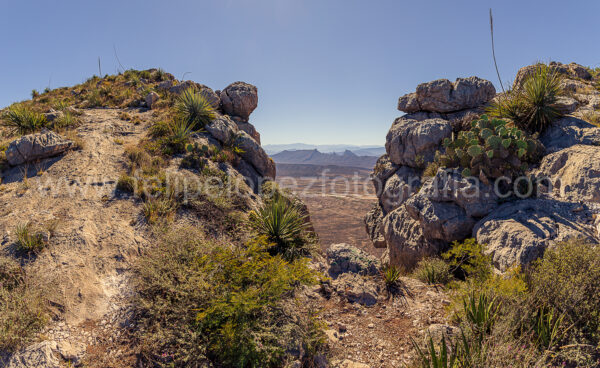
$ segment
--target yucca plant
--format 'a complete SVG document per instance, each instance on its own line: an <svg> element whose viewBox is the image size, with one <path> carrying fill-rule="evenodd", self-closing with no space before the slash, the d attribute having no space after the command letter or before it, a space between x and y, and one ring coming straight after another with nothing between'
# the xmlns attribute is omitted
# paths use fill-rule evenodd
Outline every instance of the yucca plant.
<svg viewBox="0 0 600 368"><path fill-rule="evenodd" d="M412 345L416 351L422 368L450 368L455 367L457 360L457 346L451 344L449 347L443 335L440 343L439 354L437 351L432 337L429 334L429 339L427 343L427 348L424 350L411 338Z"/></svg>
<svg viewBox="0 0 600 368"><path fill-rule="evenodd" d="M192 129L200 129L211 122L216 116L214 109L209 100L201 93L197 93L194 88L190 87L184 91L177 99L175 106L175 109L180 119L188 125L192 127Z"/></svg>
<svg viewBox="0 0 600 368"><path fill-rule="evenodd" d="M2 115L3 125L12 129L17 133L21 135L25 134L32 133L46 125L46 118L43 114L36 112L29 108L21 104L16 104L9 107Z"/></svg>
<svg viewBox="0 0 600 368"><path fill-rule="evenodd" d="M288 260L293 260L297 258L308 254L309 250L303 235L306 229L306 217L297 205L282 195L276 194L272 199L268 200L258 209L250 213L249 217L250 225L259 235L266 236L270 242L275 243L274 252L281 254Z"/></svg>
<svg viewBox="0 0 600 368"><path fill-rule="evenodd" d="M17 239L16 245L18 251L26 253L34 252L38 252L44 248L45 244L42 233L35 230L30 222L25 223L17 225L15 232Z"/></svg>
<svg viewBox="0 0 600 368"><path fill-rule="evenodd" d="M520 86L516 86L514 90L508 92L489 107L488 112L491 116L498 117L509 118L520 128L532 133L538 133L542 132L555 120L563 116L557 102L559 97L562 92L560 85L562 77L557 71L543 64L539 64L531 75L528 76Z"/></svg>
<svg viewBox="0 0 600 368"><path fill-rule="evenodd" d="M481 336L489 334L498 314L498 308L500 306L496 304L495 298L490 300L487 295L482 293L477 296L473 291L468 297L463 299L463 306L466 320L470 325L474 333Z"/></svg>
<svg viewBox="0 0 600 368"><path fill-rule="evenodd" d="M534 330L537 337L536 341L539 347L543 349L548 349L552 347L560 336L560 329L564 318L564 314L558 316L554 308L549 308L541 307L538 308L534 322Z"/></svg>

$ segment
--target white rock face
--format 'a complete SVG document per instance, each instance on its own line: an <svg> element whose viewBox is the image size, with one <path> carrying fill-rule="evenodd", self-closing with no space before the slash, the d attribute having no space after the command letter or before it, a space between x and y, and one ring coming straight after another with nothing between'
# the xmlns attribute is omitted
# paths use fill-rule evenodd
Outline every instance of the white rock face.
<svg viewBox="0 0 600 368"><path fill-rule="evenodd" d="M55 156L68 150L73 146L73 142L65 139L50 130L44 132L23 136L16 140L11 142L6 152L6 157L9 164L13 166L19 165L27 162L50 157Z"/></svg>

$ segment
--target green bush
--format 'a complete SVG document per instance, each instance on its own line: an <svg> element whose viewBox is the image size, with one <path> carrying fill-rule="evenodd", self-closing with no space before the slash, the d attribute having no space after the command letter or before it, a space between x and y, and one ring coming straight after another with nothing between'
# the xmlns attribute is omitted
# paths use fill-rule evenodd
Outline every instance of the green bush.
<svg viewBox="0 0 600 368"><path fill-rule="evenodd" d="M466 177L483 175L488 178L497 178L502 176L515 177L527 170L530 163L538 162L543 147L538 140L527 136L524 132L514 127L508 126L506 121L495 119L490 119L484 114L479 121L472 121L472 128L467 131L460 131L456 137L444 139L445 154L436 153L436 161L441 167L452 168L462 168L462 174Z"/></svg>
<svg viewBox="0 0 600 368"><path fill-rule="evenodd" d="M425 283L432 284L447 284L451 280L452 276L449 264L443 260L438 258L428 258L420 261L413 272L414 277Z"/></svg>
<svg viewBox="0 0 600 368"><path fill-rule="evenodd" d="M269 251L270 246L263 237L243 246L208 241L194 228L176 229L161 237L156 247L151 248L135 268L139 327L137 333L142 359L156 366L207 366L211 365L233 367L284 367L286 351L304 347L304 351L320 351L324 342L322 334L312 315L293 302L291 297L295 288L301 285L316 283L317 275L308 267L306 259L288 263L280 255L272 256Z"/></svg>
<svg viewBox="0 0 600 368"><path fill-rule="evenodd" d="M216 116L216 114L209 100L201 93L197 93L194 88L190 87L181 93L175 104L175 110L177 113L180 120L187 126L194 130L200 129L211 122Z"/></svg>
<svg viewBox="0 0 600 368"><path fill-rule="evenodd" d="M20 135L32 133L45 126L47 122L45 116L21 104L14 104L7 109L2 115L3 125L8 127Z"/></svg>
<svg viewBox="0 0 600 368"><path fill-rule="evenodd" d="M560 83L562 79L561 75L555 70L543 64L539 64L536 68L534 72L525 79L522 84L498 99L489 107L488 112L491 116L511 119L519 127L531 133L541 133L555 120L563 116L557 103L558 98L562 92L560 87Z"/></svg>
<svg viewBox="0 0 600 368"><path fill-rule="evenodd" d="M309 243L305 237L305 233L307 228L306 217L302 212L300 207L295 203L277 192L271 199L265 199L264 204L254 211L250 213L249 218L251 227L260 235L266 236L270 242L275 243L274 252L284 255L286 259L291 260L308 255L310 250Z"/></svg>
<svg viewBox="0 0 600 368"><path fill-rule="evenodd" d="M583 338L597 344L600 340L600 282L600 254L596 245L579 240L562 243L546 251L543 258L537 263L531 276L530 285L532 296L539 305L553 308L558 315L564 314L566 322L573 325L570 334L575 337L579 333Z"/></svg>
<svg viewBox="0 0 600 368"><path fill-rule="evenodd" d="M491 257L484 254L484 246L480 244L473 238L470 238L461 243L457 241L453 242L450 248L446 253L442 254L442 258L448 261L452 272L457 278L464 279L468 277L477 280L486 280L491 276L492 272Z"/></svg>

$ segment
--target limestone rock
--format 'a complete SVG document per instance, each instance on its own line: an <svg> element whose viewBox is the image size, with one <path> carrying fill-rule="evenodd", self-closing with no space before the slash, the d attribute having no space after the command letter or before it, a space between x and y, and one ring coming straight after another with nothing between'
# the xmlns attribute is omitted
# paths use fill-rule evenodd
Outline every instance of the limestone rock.
<svg viewBox="0 0 600 368"><path fill-rule="evenodd" d="M574 202L593 202L600 203L600 147L596 146L580 145L575 145L544 157L540 165L538 175L542 177L549 178L552 185L552 194L556 199Z"/></svg>
<svg viewBox="0 0 600 368"><path fill-rule="evenodd" d="M565 117L552 123L544 132L540 137L540 141L545 145L547 153L555 152L578 144L589 145L600 145L600 128L582 120L572 117Z"/></svg>
<svg viewBox="0 0 600 368"><path fill-rule="evenodd" d="M425 195L417 194L405 202L406 210L413 219L418 221L422 229L425 238L440 240L446 242L450 242L464 239L469 236L475 223L474 219L466 214L465 210L456 204L449 202L441 202L433 201Z"/></svg>
<svg viewBox="0 0 600 368"><path fill-rule="evenodd" d="M377 197L380 197L383 191L383 189L388 178L396 172L399 168L399 166L390 161L388 154L384 154L378 159L374 169L370 176L370 178L374 186Z"/></svg>
<svg viewBox="0 0 600 368"><path fill-rule="evenodd" d="M573 112L578 108L579 104L579 102L575 99L570 97L562 96L558 97L558 98L556 103L563 114L569 114Z"/></svg>
<svg viewBox="0 0 600 368"><path fill-rule="evenodd" d="M150 109L152 109L152 105L159 99L159 95L155 92L149 92L145 98L146 106Z"/></svg>
<svg viewBox="0 0 600 368"><path fill-rule="evenodd" d="M250 84L243 82L234 82L225 88L220 95L223 112L228 115L240 117L244 121L248 121L249 116L257 106L258 100L257 88Z"/></svg>
<svg viewBox="0 0 600 368"><path fill-rule="evenodd" d="M557 62L552 62L548 65L551 69L556 71L566 77L566 79L579 78L577 79L591 80L591 75L587 69L587 68L575 63L565 64L567 65ZM536 64L523 67L518 71L513 84L513 89L520 87L527 78L534 73L538 65L539 64Z"/></svg>
<svg viewBox="0 0 600 368"><path fill-rule="evenodd" d="M486 80L474 76L466 78L459 78L453 83L446 79L441 79L421 84L417 87L416 92L405 95L399 98L398 105L398 110L410 113L418 111L427 111L444 113L457 111L477 107L486 103L494 97L496 93L495 89L492 83Z"/></svg>
<svg viewBox="0 0 600 368"><path fill-rule="evenodd" d="M6 368L59 368L60 366L58 358L53 354L57 349L57 345L56 341L42 341L42 342L34 344L14 353L7 361L6 365L2 365Z"/></svg>
<svg viewBox="0 0 600 368"><path fill-rule="evenodd" d="M237 124L231 120L229 116L223 115L219 115L203 128L209 133L216 139L222 143L227 142L237 137L238 129Z"/></svg>
<svg viewBox="0 0 600 368"><path fill-rule="evenodd" d="M461 337L461 329L458 327L445 324L433 324L427 327L428 334L432 337L435 342L441 341L442 337L447 341L455 341L455 339Z"/></svg>
<svg viewBox="0 0 600 368"><path fill-rule="evenodd" d="M553 244L573 238L582 238L597 243L597 238L592 225L588 223L592 216L586 211L579 211L580 204L560 202L549 199L528 199L505 203L489 215L477 223L473 229L472 236L476 238L479 243L486 244L486 252L491 255L494 266L503 272L514 265L525 265L542 256L545 250Z"/></svg>
<svg viewBox="0 0 600 368"><path fill-rule="evenodd" d="M82 343L72 343L65 340L58 343L57 345L57 349L63 359L72 362L75 366L79 365L86 352L86 345Z"/></svg>
<svg viewBox="0 0 600 368"><path fill-rule="evenodd" d="M260 134L253 125L247 122L237 122L237 124L238 128L244 131L249 135L259 144L261 144L261 141Z"/></svg>
<svg viewBox="0 0 600 368"><path fill-rule="evenodd" d="M387 135L385 147L390 159L394 164L415 167L423 167L429 162L433 161L436 150L440 150L440 145L443 139L451 136L452 130L451 124L448 121L440 119L432 119L420 121L409 119L399 118L395 120Z"/></svg>
<svg viewBox="0 0 600 368"><path fill-rule="evenodd" d="M382 219L381 232L387 244L389 263L409 269L415 266L418 261L423 258L437 253L446 245L443 241L428 239L424 236L423 230L418 222L411 218L404 205L390 213Z"/></svg>
<svg viewBox="0 0 600 368"><path fill-rule="evenodd" d="M343 243L341 244L333 244L327 249L326 254L329 264L329 274L333 279L344 273L354 273L364 275L375 275L378 273L379 265L378 259L355 247Z"/></svg>
<svg viewBox="0 0 600 368"><path fill-rule="evenodd" d="M241 156L245 160L252 165L261 176L274 179L276 175L276 167L274 162L267 154L261 146L249 135L243 131L238 132L238 137L237 141L239 146L244 152Z"/></svg>
<svg viewBox="0 0 600 368"><path fill-rule="evenodd" d="M420 175L413 169L406 166L403 166L387 179L384 189L379 197L381 206L383 207L385 213L388 213L398 207L414 193L421 184Z"/></svg>
<svg viewBox="0 0 600 368"><path fill-rule="evenodd" d="M366 231L372 243L375 248L386 248L386 242L381 232L381 228L382 222L384 215L381 207L377 202L373 207L365 216L364 220Z"/></svg>
<svg viewBox="0 0 600 368"><path fill-rule="evenodd" d="M16 140L10 143L6 153L6 158L9 164L13 166L22 164L27 162L50 157L55 156L68 150L73 147L73 142L65 139L51 131L44 131L42 132L23 136Z"/></svg>
<svg viewBox="0 0 600 368"><path fill-rule="evenodd" d="M372 278L368 277L364 277L354 273L342 273L339 277L332 281L332 287L339 295L345 298L352 303L358 303L365 306L371 306L377 303L378 298L381 291L380 285Z"/></svg>

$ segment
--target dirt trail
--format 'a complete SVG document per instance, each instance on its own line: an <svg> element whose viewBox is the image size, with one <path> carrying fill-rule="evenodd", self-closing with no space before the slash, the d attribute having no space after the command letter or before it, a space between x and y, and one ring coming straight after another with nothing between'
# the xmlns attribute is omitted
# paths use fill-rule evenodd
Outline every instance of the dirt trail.
<svg viewBox="0 0 600 368"><path fill-rule="evenodd" d="M24 168L14 168L5 174L3 187L0 193L0 232L3 236L2 247L10 250L15 240L14 227L28 221L40 227L46 226L54 221L58 224L55 234L51 239L49 247L29 267L34 267L53 283L51 301L59 316L58 320L52 322L43 334L46 339L71 342L87 348L101 331L96 331L89 326L105 326L115 319L114 315L122 308L121 299L128 294L127 277L132 261L144 245L144 229L137 220L140 210L133 201L114 199L114 189L119 176L124 170L124 146L138 141L142 136L144 124L136 125L118 118L119 110L105 109L85 110L81 117L82 123L76 130L77 134L83 141L83 149L69 152L62 157L54 158L29 166L28 178L23 179ZM141 113L142 122L150 119L149 113Z"/></svg>

